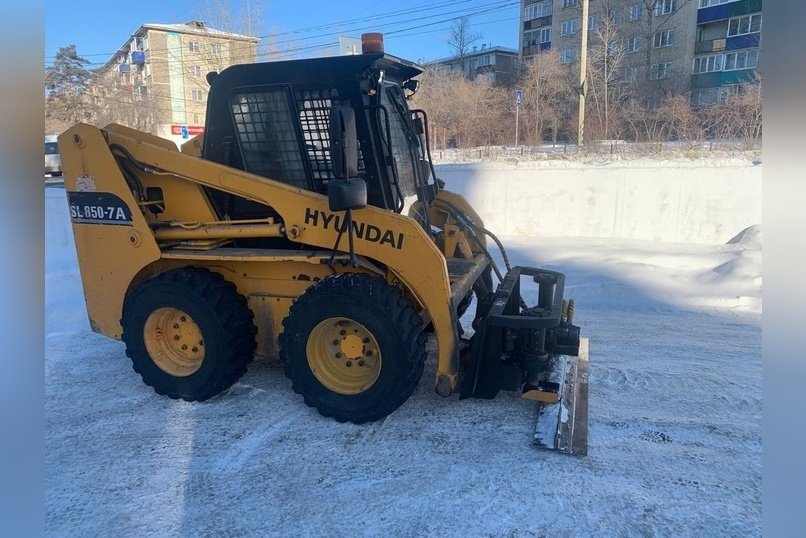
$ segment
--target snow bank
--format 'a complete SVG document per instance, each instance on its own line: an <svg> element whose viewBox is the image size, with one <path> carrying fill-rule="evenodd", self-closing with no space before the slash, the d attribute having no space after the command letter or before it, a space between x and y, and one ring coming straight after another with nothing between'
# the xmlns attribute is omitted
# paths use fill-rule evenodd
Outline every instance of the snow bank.
<svg viewBox="0 0 806 538"><path fill-rule="evenodd" d="M540 237L586 237L647 240L707 244L724 244L743 229L761 223L761 166L751 161L739 159L665 160L642 159L628 162L593 164L564 161L504 162L439 165L437 175L447 183L447 189L463 194L484 220L487 228L501 235Z"/></svg>

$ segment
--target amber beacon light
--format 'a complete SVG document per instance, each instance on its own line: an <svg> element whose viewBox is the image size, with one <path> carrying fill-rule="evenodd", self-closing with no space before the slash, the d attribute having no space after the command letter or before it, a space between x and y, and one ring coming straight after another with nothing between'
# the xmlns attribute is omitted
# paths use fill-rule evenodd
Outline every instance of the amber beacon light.
<svg viewBox="0 0 806 538"><path fill-rule="evenodd" d="M371 32L369 33L365 33L361 35L362 52L363 54L376 53L384 53L383 33Z"/></svg>

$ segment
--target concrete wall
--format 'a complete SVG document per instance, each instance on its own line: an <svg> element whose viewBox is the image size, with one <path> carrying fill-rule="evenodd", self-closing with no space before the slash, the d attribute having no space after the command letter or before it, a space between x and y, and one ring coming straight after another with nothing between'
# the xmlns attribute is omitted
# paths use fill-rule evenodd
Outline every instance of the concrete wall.
<svg viewBox="0 0 806 538"><path fill-rule="evenodd" d="M746 227L761 223L761 166L737 159L723 161L650 161L595 166L558 161L513 164L505 163L449 164L437 166L437 175L447 183L446 189L465 195L483 219L487 228L498 234L537 237L596 237L710 244L726 242Z"/></svg>

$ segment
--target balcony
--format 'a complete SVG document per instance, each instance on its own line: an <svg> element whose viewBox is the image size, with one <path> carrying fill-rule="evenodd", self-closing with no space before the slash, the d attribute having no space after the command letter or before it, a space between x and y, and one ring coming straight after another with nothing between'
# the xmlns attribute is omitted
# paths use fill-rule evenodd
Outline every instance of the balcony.
<svg viewBox="0 0 806 538"><path fill-rule="evenodd" d="M713 87L753 82L756 69L752 68L749 69L736 70L721 72L716 72L697 74L692 75L691 80L691 85L692 89Z"/></svg>
<svg viewBox="0 0 806 538"><path fill-rule="evenodd" d="M551 26L552 22L552 16L550 15L548 16L542 17L526 21L524 21L523 29L526 30L535 29L547 26Z"/></svg>
<svg viewBox="0 0 806 538"><path fill-rule="evenodd" d="M119 72L122 73L129 73L131 70L131 65L127 63L121 63L123 64L119 64Z"/></svg>
<svg viewBox="0 0 806 538"><path fill-rule="evenodd" d="M523 47L523 56L530 56L538 53L547 51L551 49L551 41L543 43L530 45Z"/></svg>
<svg viewBox="0 0 806 538"><path fill-rule="evenodd" d="M699 9L697 15L697 24L703 24L715 21L762 11L762 0L741 0L737 2L731 2Z"/></svg>
<svg viewBox="0 0 806 538"><path fill-rule="evenodd" d="M727 50L734 50L746 48L754 48L759 46L761 33L757 31L756 33L741 35L727 38Z"/></svg>
<svg viewBox="0 0 806 538"><path fill-rule="evenodd" d="M731 14L730 3L726 4L722 4L705 8L699 9L697 15L697 24L703 24L721 20L728 19Z"/></svg>
<svg viewBox="0 0 806 538"><path fill-rule="evenodd" d="M718 52L726 49L727 42L726 38L707 40L695 43L695 54L701 54L703 53Z"/></svg>
<svg viewBox="0 0 806 538"><path fill-rule="evenodd" d="M133 51L131 54L131 60L132 64L139 65L143 65L145 62L145 52L139 51Z"/></svg>

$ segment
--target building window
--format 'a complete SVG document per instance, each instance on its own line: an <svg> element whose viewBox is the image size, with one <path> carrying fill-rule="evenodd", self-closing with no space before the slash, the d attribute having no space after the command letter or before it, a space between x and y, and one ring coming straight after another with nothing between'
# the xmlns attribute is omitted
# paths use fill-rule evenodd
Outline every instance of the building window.
<svg viewBox="0 0 806 538"><path fill-rule="evenodd" d="M193 65L195 66L192 66L192 72L193 76L198 77L202 76L201 75L201 66L197 65Z"/></svg>
<svg viewBox="0 0 806 538"><path fill-rule="evenodd" d="M567 35L575 33L577 30L577 20L566 20L561 23L561 35Z"/></svg>
<svg viewBox="0 0 806 538"><path fill-rule="evenodd" d="M635 4L630 7L630 21L638 21L642 19L643 13L643 4Z"/></svg>
<svg viewBox="0 0 806 538"><path fill-rule="evenodd" d="M219 54L223 53L223 45L220 43L213 43L209 46L211 47L211 52L215 54Z"/></svg>
<svg viewBox="0 0 806 538"><path fill-rule="evenodd" d="M743 35L751 33L759 32L761 28L761 13L733 18L729 20L728 31L728 37Z"/></svg>
<svg viewBox="0 0 806 538"><path fill-rule="evenodd" d="M548 1L526 6L524 14L524 20L526 21L544 17L552 15L552 2Z"/></svg>
<svg viewBox="0 0 806 538"><path fill-rule="evenodd" d="M737 1L739 0L699 0L699 7L700 9L712 6L733 2Z"/></svg>
<svg viewBox="0 0 806 538"><path fill-rule="evenodd" d="M692 104L696 107L700 107L718 104L724 104L728 101L730 97L736 95L739 87L736 85L730 85L726 86L697 89L693 94Z"/></svg>
<svg viewBox="0 0 806 538"><path fill-rule="evenodd" d="M561 52L560 64L568 64L573 62L576 58L576 49L566 49Z"/></svg>
<svg viewBox="0 0 806 538"><path fill-rule="evenodd" d="M666 63L654 64L650 65L649 76L650 80L658 80L665 79L669 77L671 73L671 62L664 62Z"/></svg>
<svg viewBox="0 0 806 538"><path fill-rule="evenodd" d="M724 69L726 71L757 68L758 59L758 52L756 49L751 51L743 51L725 54Z"/></svg>
<svg viewBox="0 0 806 538"><path fill-rule="evenodd" d="M610 10L608 14L609 19L612 24L616 25L620 25L622 21L620 11L616 10Z"/></svg>
<svg viewBox="0 0 806 538"><path fill-rule="evenodd" d="M197 125L199 124L199 114L197 113L193 113L193 123Z"/></svg>
<svg viewBox="0 0 806 538"><path fill-rule="evenodd" d="M640 47L639 46L639 38L637 37L633 37L628 39L627 52L630 53L634 53L638 51Z"/></svg>
<svg viewBox="0 0 806 538"><path fill-rule="evenodd" d="M563 7L572 7L577 5L577 0L563 0Z"/></svg>
<svg viewBox="0 0 806 538"><path fill-rule="evenodd" d="M197 89L193 89L191 93L192 99L194 101L195 101L199 102L204 100L204 92L201 90Z"/></svg>
<svg viewBox="0 0 806 538"><path fill-rule="evenodd" d="M666 31L656 32L653 36L653 48L659 48L671 46L673 44L674 36L674 32L671 30L664 30Z"/></svg>
<svg viewBox="0 0 806 538"><path fill-rule="evenodd" d="M677 8L677 0L657 0L655 7L655 14L656 16L668 14L674 12Z"/></svg>
<svg viewBox="0 0 806 538"><path fill-rule="evenodd" d="M545 27L529 31L524 33L524 46L529 46L539 44L547 43L551 41L551 27Z"/></svg>
<svg viewBox="0 0 806 538"><path fill-rule="evenodd" d="M148 50L147 39L143 37L135 37L133 43L132 50L139 51L143 51Z"/></svg>
<svg viewBox="0 0 806 538"><path fill-rule="evenodd" d="M597 15L593 14L595 15L590 15L588 19L588 31L595 31L597 28Z"/></svg>
<svg viewBox="0 0 806 538"><path fill-rule="evenodd" d="M635 82L637 79L638 71L638 67L627 67L625 70L625 81L628 82Z"/></svg>
<svg viewBox="0 0 806 538"><path fill-rule="evenodd" d="M191 41L190 43L189 41L189 48L190 52L200 52L201 48L200 43L195 41Z"/></svg>
<svg viewBox="0 0 806 538"><path fill-rule="evenodd" d="M693 69L693 73L695 74L711 72L722 71L723 65L723 54L715 54L712 55L696 57L694 60Z"/></svg>
<svg viewBox="0 0 806 538"><path fill-rule="evenodd" d="M148 95L148 90L146 86L142 85L138 85L133 87L134 94L136 98L142 100L142 99L146 99Z"/></svg>

